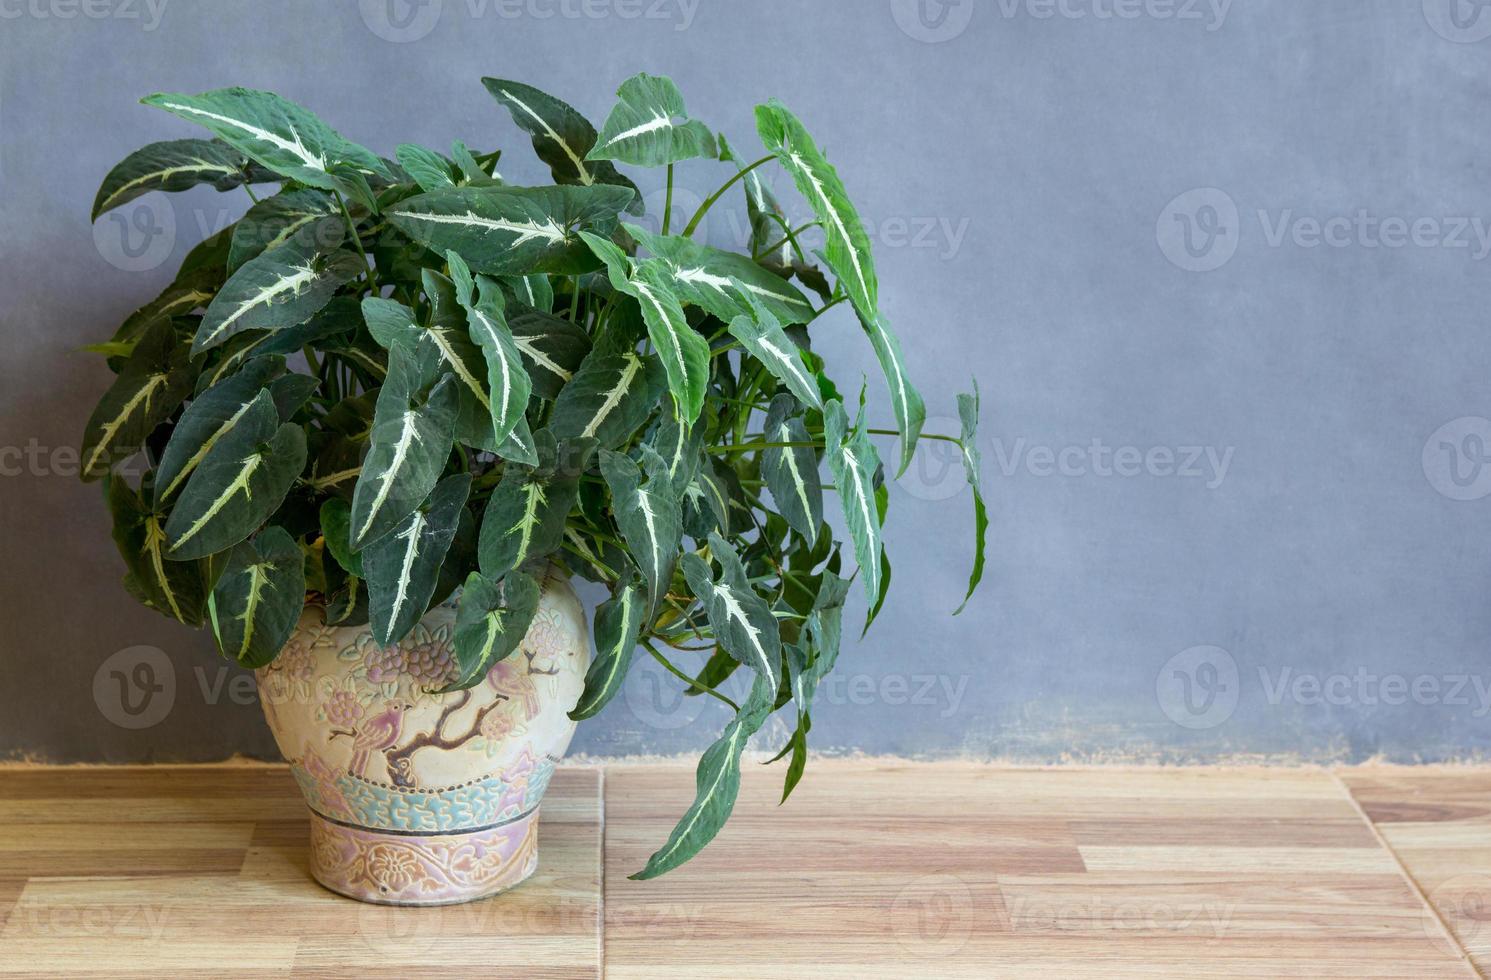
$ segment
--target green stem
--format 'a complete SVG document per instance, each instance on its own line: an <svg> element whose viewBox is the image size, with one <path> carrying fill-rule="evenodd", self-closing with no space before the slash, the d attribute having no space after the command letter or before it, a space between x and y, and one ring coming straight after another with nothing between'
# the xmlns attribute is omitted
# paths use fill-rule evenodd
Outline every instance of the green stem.
<svg viewBox="0 0 1491 980"><path fill-rule="evenodd" d="M821 443L797 441L799 442L756 442L719 446L707 447L706 451L713 454L726 454L738 452L750 452L768 448L825 448Z"/></svg>
<svg viewBox="0 0 1491 980"><path fill-rule="evenodd" d="M672 212L674 180L674 164L668 163L666 173L666 188L665 207L662 220L661 235L669 234Z"/></svg>
<svg viewBox="0 0 1491 980"><path fill-rule="evenodd" d="M647 639L641 639L641 643L657 661L661 664L670 672L694 689L702 693L707 693L722 701L736 711L740 710L739 705L727 696L713 688L701 683L683 672L674 665Z"/></svg>
<svg viewBox="0 0 1491 980"><path fill-rule="evenodd" d="M249 184L246 183L242 185L254 204L259 204L259 199L252 190Z"/></svg>
<svg viewBox="0 0 1491 980"><path fill-rule="evenodd" d="M334 195L345 218L354 243L366 266L369 285L373 293L377 294L380 288L373 263L362 243L357 227L341 194L334 191Z"/></svg>
<svg viewBox="0 0 1491 980"><path fill-rule="evenodd" d="M759 263L762 258L772 253L786 243L791 242L800 254L802 250L796 241L796 236L809 229L818 225L818 221L814 220L806 223L794 229L790 229L783 237L770 245L761 249L753 254L753 260Z"/></svg>
<svg viewBox="0 0 1491 980"><path fill-rule="evenodd" d="M569 316L572 323L577 322L580 290L579 289L579 275L572 276L572 297Z"/></svg>
<svg viewBox="0 0 1491 980"><path fill-rule="evenodd" d="M683 231L683 237L690 237L715 202L732 186L747 174L775 158L775 154L769 154L741 169L705 200L693 216Z"/></svg>

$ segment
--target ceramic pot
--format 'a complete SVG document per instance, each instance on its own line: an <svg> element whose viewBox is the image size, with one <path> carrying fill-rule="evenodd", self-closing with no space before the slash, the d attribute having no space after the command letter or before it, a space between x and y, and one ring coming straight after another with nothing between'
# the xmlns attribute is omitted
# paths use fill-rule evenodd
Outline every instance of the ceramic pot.
<svg viewBox="0 0 1491 980"><path fill-rule="evenodd" d="M397 647L379 648L368 627L328 627L320 607L308 607L281 655L256 673L261 705L282 754L289 762L311 811L311 875L329 890L363 901L385 904L432 905L468 901L512 888L536 870L538 807L556 765L568 746L576 724L566 716L580 695L589 659L588 628L578 599L568 583L552 572L545 577L538 611L518 651L492 667L485 680L469 690L440 695L428 692L451 680L455 668L452 640L456 611L453 601L434 608Z"/></svg>

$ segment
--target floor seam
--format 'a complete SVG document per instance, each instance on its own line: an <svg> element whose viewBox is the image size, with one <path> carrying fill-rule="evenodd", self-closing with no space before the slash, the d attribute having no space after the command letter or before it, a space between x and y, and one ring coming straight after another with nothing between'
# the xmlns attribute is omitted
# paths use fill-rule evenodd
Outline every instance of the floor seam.
<svg viewBox="0 0 1491 980"><path fill-rule="evenodd" d="M606 944L606 918L605 909L607 874L606 869L606 787L607 767L601 766L599 770L598 788L599 860L598 874L599 878L597 924L597 980L603 980L606 974L605 948Z"/></svg>
<svg viewBox="0 0 1491 980"><path fill-rule="evenodd" d="M1442 934L1458 953L1461 960L1479 980L1486 979L1464 945L1398 853L1366 812L1338 771L1330 770L1330 776L1343 793L1347 801L1365 825L1377 844L1388 853L1398 870L1400 875L1432 917Z"/></svg>

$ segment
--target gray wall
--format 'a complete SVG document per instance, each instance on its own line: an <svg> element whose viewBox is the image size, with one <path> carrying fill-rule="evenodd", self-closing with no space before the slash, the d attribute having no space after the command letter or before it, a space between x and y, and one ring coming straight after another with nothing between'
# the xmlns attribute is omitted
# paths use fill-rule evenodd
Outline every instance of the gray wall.
<svg viewBox="0 0 1491 980"><path fill-rule="evenodd" d="M832 2L689 0L449 0L399 1L0 0L0 465L0 754L54 760L208 759L274 750L243 678L216 661L209 641L136 606L123 592L98 492L73 480L77 438L107 372L75 347L101 338L164 283L185 249L247 205L245 194L190 193L124 210L132 225L87 223L92 193L109 166L140 143L196 133L135 100L155 90L197 91L234 83L276 89L382 153L400 141L504 147L504 176L538 182L545 173L477 79L485 73L527 79L602 119L622 78L640 69L673 75L696 115L752 148L751 105L779 95L805 119L838 166L877 238L883 300L942 428L972 374L985 390L984 471L995 516L985 590L962 617L951 619L970 560L968 495L933 453L893 495L889 530L896 584L880 624L845 652L813 727L822 748L1019 760L1483 758L1491 744L1487 657L1491 634L1491 384L1491 125L1491 9L1458 27L1449 0L1064 0L926 1ZM702 745L723 720L710 704L679 700L644 667L603 717L583 728L576 749L599 754L671 752ZM828 317L816 334L846 380L864 371L884 402L873 360L848 316ZM111 670L162 685L141 716L123 714ZM720 165L682 167L680 199L697 202L722 179ZM715 243L737 244L744 217L735 197L709 224Z"/></svg>

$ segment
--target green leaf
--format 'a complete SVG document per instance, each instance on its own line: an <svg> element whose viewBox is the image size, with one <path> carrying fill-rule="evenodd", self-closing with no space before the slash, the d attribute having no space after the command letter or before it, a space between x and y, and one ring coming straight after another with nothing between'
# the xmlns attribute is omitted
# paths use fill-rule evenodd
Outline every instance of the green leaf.
<svg viewBox="0 0 1491 980"><path fill-rule="evenodd" d="M170 560L165 556L166 538L160 517L121 476L110 476L107 498L113 522L113 538L131 576L149 606L164 614L193 627L202 626L205 611L206 585L201 562L181 562Z"/></svg>
<svg viewBox="0 0 1491 980"><path fill-rule="evenodd" d="M623 581L618 581L610 599L598 606L594 616L594 631L597 655L587 671L584 689L575 706L568 714L571 719L579 721L596 715L621 688L637 645L646 614L646 597L640 583L632 576Z"/></svg>
<svg viewBox="0 0 1491 980"><path fill-rule="evenodd" d="M296 236L305 236L312 245L319 243L322 251L332 251L346 238L347 228L335 198L327 192L311 188L300 188L282 192L255 203L233 228L226 267L230 275L254 257L280 246Z"/></svg>
<svg viewBox="0 0 1491 980"><path fill-rule="evenodd" d="M975 525L975 556L966 596L953 615L961 613L981 581L985 565L987 533L989 522L981 485L981 456L977 442L980 397L976 379L971 394L958 394L957 399L961 425L960 444L966 478L973 493Z"/></svg>
<svg viewBox="0 0 1491 980"><path fill-rule="evenodd" d="M453 250L461 254L473 270L491 275L545 273L576 274L594 268L590 253L576 232L583 228L607 236L615 229L617 215L631 200L631 192L624 188L597 185L589 187L554 186L530 188L494 186L444 188L406 199L385 212L390 222L407 236L441 254Z"/></svg>
<svg viewBox="0 0 1491 980"><path fill-rule="evenodd" d="M472 479L468 472L446 477L408 514L388 533L372 541L361 550L370 594L371 623L374 637L382 647L401 641L427 611L445 556L457 529L461 513L469 493Z"/></svg>
<svg viewBox="0 0 1491 980"><path fill-rule="evenodd" d="M386 169L375 153L346 140L308 110L270 92L234 87L206 92L195 96L171 93L154 94L141 102L161 108L189 121L203 125L223 140L268 169L308 185L328 190L346 189L341 172L351 170L388 177Z"/></svg>
<svg viewBox="0 0 1491 980"><path fill-rule="evenodd" d="M535 437L539 464L532 466L510 464L504 471L502 481L492 493L483 516L478 548L480 567L484 575L495 580L528 561L548 555L560 547L567 515L574 506L578 492L579 470L561 466L559 449L549 431L541 430Z"/></svg>
<svg viewBox="0 0 1491 980"><path fill-rule="evenodd" d="M184 139L152 143L133 152L111 170L98 190L92 209L92 220L96 221L102 214L152 191L178 192L202 184L209 184L219 191L226 191L249 181L248 160L233 148L217 140Z"/></svg>
<svg viewBox="0 0 1491 980"><path fill-rule="evenodd" d="M925 407L921 396L906 376L900 345L884 317L877 314L873 319L861 319L862 325L869 336L885 375L891 396L893 409L901 432L901 458L898 476L910 465L925 418Z"/></svg>
<svg viewBox="0 0 1491 980"><path fill-rule="evenodd" d="M474 338L484 359L490 397L485 399L498 443L506 440L524 418L533 386L505 317L505 300L497 283L483 276L479 298L475 292L476 282L458 253L450 252L448 259L459 303L466 313L470 338ZM528 440L531 453L531 434Z"/></svg>
<svg viewBox="0 0 1491 980"><path fill-rule="evenodd" d="M613 354L597 349L587 355L572 379L560 392L551 415L550 427L557 439L595 438L601 446L611 448L625 441L646 421L665 385L662 366L656 357L639 355L631 351Z"/></svg>
<svg viewBox="0 0 1491 980"><path fill-rule="evenodd" d="M799 191L809 202L825 233L825 259L835 272L854 306L866 320L874 319L877 311L878 288L869 239L836 171L823 156L799 120L782 104L774 100L756 107L757 128L762 141L792 177Z"/></svg>
<svg viewBox="0 0 1491 980"><path fill-rule="evenodd" d="M667 272L673 283L673 290L682 302L698 306L726 324L739 315L755 316L752 299L765 306L775 318L785 324L804 323L814 315L811 303L790 283L752 261L750 257L709 247L682 236L662 236L626 223L623 227Z"/></svg>
<svg viewBox="0 0 1491 980"><path fill-rule="evenodd" d="M672 413L660 413L659 421L648 439L648 443L663 462L673 495L681 500L700 468L706 426L702 423L691 425L685 423Z"/></svg>
<svg viewBox="0 0 1491 980"><path fill-rule="evenodd" d="M793 446L772 446L762 451L761 472L774 502L789 525L800 534L811 548L823 520L822 490L818 467L818 458L803 420L796 416L797 404L789 394L779 394L770 403L763 430L768 443L797 443Z"/></svg>
<svg viewBox="0 0 1491 980"><path fill-rule="evenodd" d="M261 391L230 431L220 438L193 471L164 527L170 542L170 557L177 560L199 558L222 551L251 536L279 507L306 463L307 449L304 429L292 423L281 424L269 391Z"/></svg>
<svg viewBox="0 0 1491 980"><path fill-rule="evenodd" d="M800 402L821 411L823 407L817 385L796 344L784 331L781 324L763 304L753 301L754 317L746 315L738 316L729 322L729 333L776 378L787 386Z"/></svg>
<svg viewBox="0 0 1491 980"><path fill-rule="evenodd" d="M365 578L362 554L351 548L351 504L343 497L330 497L322 503L319 513L321 531L327 549L342 568L358 578Z"/></svg>
<svg viewBox="0 0 1491 980"><path fill-rule="evenodd" d="M717 154L713 134L703 123L688 119L681 94L671 78L640 73L624 81L616 93L620 101L612 110L603 126L595 146L587 153L586 160L617 160L629 164L652 167L661 166L696 157L714 158Z"/></svg>
<svg viewBox="0 0 1491 980"><path fill-rule="evenodd" d="M682 561L683 572L694 594L703 602L707 618L720 645L739 662L750 667L766 679L772 691L776 692L781 676L780 636L776 620L763 598L753 590L739 557L724 539L712 532L709 536L710 553L722 566L722 577L716 580L707 561L693 553L684 554Z"/></svg>
<svg viewBox="0 0 1491 980"><path fill-rule="evenodd" d="M535 615L541 596L541 587L533 577L513 569L499 582L473 571L465 581L458 608L454 634L454 651L459 670L457 678L444 691L469 689L485 679L493 666L517 651Z"/></svg>
<svg viewBox="0 0 1491 980"><path fill-rule="evenodd" d="M432 308L428 326L417 335L421 344L432 344L444 370L451 372L457 381L459 403L454 435L455 441L483 451L498 452L512 429L499 437L494 431L492 399L484 380L487 374L487 362L481 350L473 340L466 311L458 299L458 289L452 280L432 269L422 269L421 281Z"/></svg>
<svg viewBox="0 0 1491 980"><path fill-rule="evenodd" d="M591 348L590 338L584 330L570 321L536 309L518 308L509 310L507 320L514 342L520 353L534 393L543 398L554 400L565 384L569 382Z"/></svg>
<svg viewBox="0 0 1491 980"><path fill-rule="evenodd" d="M311 236L295 236L279 246L250 259L231 276L209 305L196 334L192 350L193 355L217 346L238 333L251 330L279 330L300 324L329 303L338 288L366 270L361 258L353 253L340 249L328 252Z"/></svg>
<svg viewBox="0 0 1491 980"><path fill-rule="evenodd" d="M391 352L389 377L379 392L367 455L355 486L352 505L353 548L360 549L384 536L407 518L432 491L452 450L457 404L456 386L452 378L440 372L433 355L420 355L396 348Z"/></svg>
<svg viewBox="0 0 1491 980"><path fill-rule="evenodd" d="M531 136L536 156L550 167L555 183L563 185L614 185L630 189L635 195L633 202L640 214L641 197L633 183L617 171L609 161L587 161L587 156L596 143L597 135L593 126L568 104L533 87L514 81L488 77L481 80L490 94L509 110L515 123Z"/></svg>
<svg viewBox="0 0 1491 980"><path fill-rule="evenodd" d="M395 153L398 162L411 176L422 191L429 192L443 188L456 186L458 174L452 163L439 153L414 144L404 143L397 147Z"/></svg>
<svg viewBox="0 0 1491 980"><path fill-rule="evenodd" d="M285 370L285 358L271 355L253 358L238 372L211 387L194 399L175 425L157 467L154 481L156 506L161 507L177 492L220 439L231 431L270 382ZM283 419L283 415L276 405L276 415Z"/></svg>
<svg viewBox="0 0 1491 980"><path fill-rule="evenodd" d="M629 877L640 880L656 877L688 861L713 839L730 815L739 792L741 755L751 735L758 731L772 710L777 688L763 675L757 674L749 697L717 741L702 754L696 772L696 799L671 833L667 842L652 855L644 869Z"/></svg>
<svg viewBox="0 0 1491 980"><path fill-rule="evenodd" d="M140 449L151 432L177 408L190 392L191 384L188 361L188 345L181 343L170 319L158 319L146 330L117 377L93 411L86 425L81 456L80 475L87 482L107 475L112 466Z"/></svg>
<svg viewBox="0 0 1491 980"><path fill-rule="evenodd" d="M547 275L537 274L525 276L503 276L499 281L515 302L538 312L547 313L552 310L554 297L551 281Z"/></svg>
<svg viewBox="0 0 1491 980"><path fill-rule="evenodd" d="M850 431L842 403L834 399L826 404L824 414L826 455L836 483L845 519L854 547L865 589L871 604L876 602L880 593L883 545L875 495L874 475L879 463L879 458L864 429L862 417Z"/></svg>
<svg viewBox="0 0 1491 980"><path fill-rule="evenodd" d="M682 538L681 502L673 492L663 461L654 453L645 456L649 465L649 479L643 487L637 464L626 455L602 449L600 453L600 469L612 496L613 515L624 539L648 586L648 622L655 615L671 581Z"/></svg>
<svg viewBox="0 0 1491 980"><path fill-rule="evenodd" d="M253 538L236 545L228 555L225 568L212 593L214 631L220 650L246 668L260 668L272 662L288 641L304 608L306 585L304 554L295 539L282 527L270 525Z"/></svg>

